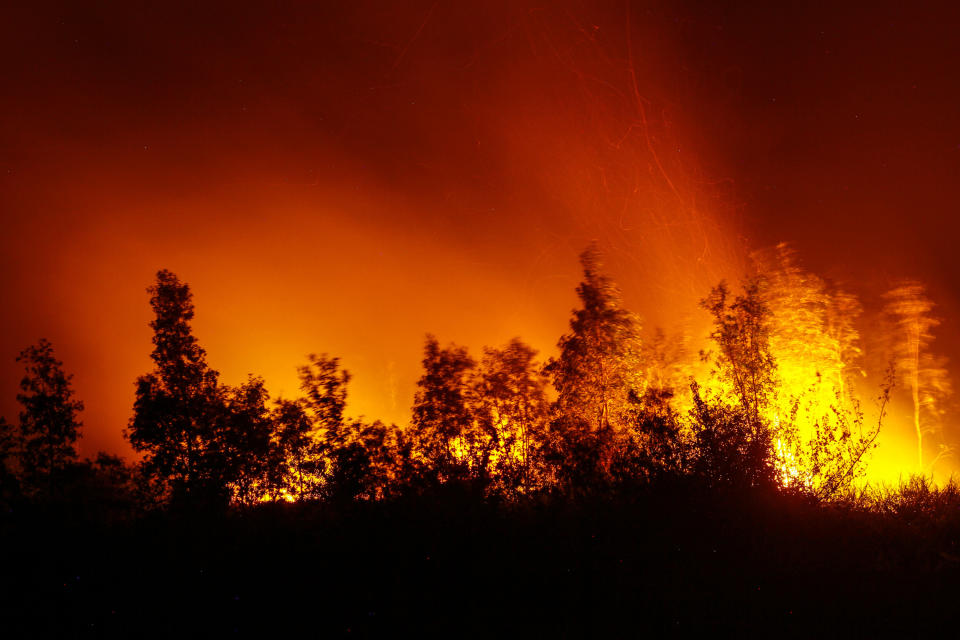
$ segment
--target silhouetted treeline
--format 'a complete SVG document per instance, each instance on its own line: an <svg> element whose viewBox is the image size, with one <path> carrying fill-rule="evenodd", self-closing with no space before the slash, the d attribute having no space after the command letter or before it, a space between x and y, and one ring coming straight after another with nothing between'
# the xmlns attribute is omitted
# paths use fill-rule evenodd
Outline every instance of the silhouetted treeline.
<svg viewBox="0 0 960 640"><path fill-rule="evenodd" d="M149 291L153 312L153 369L136 379L136 401L125 435L141 457L133 463L105 454L81 462L77 453L83 407L47 341L23 350L18 421L0 421L0 539L8 556L0 581L4 630L12 636L274 636L290 629L317 635L542 636L581 637L704 632L760 636L916 634L956 623L955 602L960 571L960 489L915 477L896 489L863 491L857 485L876 440L894 381L901 378L918 398L935 398L940 378L923 352L929 347L929 306L914 289L895 292L894 328L927 317L909 349L895 351L901 364L881 389L876 423L858 408L853 381L861 353L854 324L856 301L794 268L785 253L735 295L722 283L701 302L712 321L711 348L695 356L687 336L644 332L591 248L583 254L579 301L556 357L543 361L519 338L472 356L465 348L427 337L409 425L396 426L347 416L349 375L335 356L311 354L299 369L301 396L272 399L259 377L234 387L221 382L191 330L194 308L189 286L164 270ZM917 404L918 454L931 432L929 406Z"/></svg>
<svg viewBox="0 0 960 640"><path fill-rule="evenodd" d="M829 292L820 281L799 269L783 247L735 297L722 282L701 303L713 321L710 352L691 358L688 337L658 332L645 339L639 317L625 308L615 283L604 273L597 248L582 253L583 279L576 290L580 300L554 358L541 363L535 350L517 338L500 348L485 348L478 360L464 348L428 336L409 425L395 426L347 416L349 374L334 356L312 354L299 370L301 397L271 398L262 379L252 376L238 387L223 384L191 330L194 308L190 287L168 271L160 271L149 293L153 312L153 370L138 378L132 417L124 433L141 458L131 466L107 454L80 464L75 450L83 404L74 399L69 377L45 340L20 355L26 369L18 398L23 408L18 423L0 422L3 500L75 500L76 489L114 492L118 503L135 504L137 509L248 506L265 501L329 501L378 500L457 484L483 498L518 500L546 494L578 497L668 478L693 478L707 486L768 487L824 499L848 492L870 459L894 377L882 388L879 418L869 425L860 409L852 379L861 352L852 319L859 311L849 294ZM904 326L910 313L928 318L929 305L909 306L921 293L896 291L896 318ZM912 362L913 393L932 403L932 371ZM919 451L926 431L918 409L916 424Z"/></svg>

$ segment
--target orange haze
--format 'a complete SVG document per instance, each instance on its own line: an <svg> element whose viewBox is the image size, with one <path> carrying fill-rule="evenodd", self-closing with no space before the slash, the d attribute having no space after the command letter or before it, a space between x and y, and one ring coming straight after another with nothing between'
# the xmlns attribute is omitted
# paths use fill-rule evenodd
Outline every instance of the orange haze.
<svg viewBox="0 0 960 640"><path fill-rule="evenodd" d="M859 286L867 307L892 275L927 279L945 317L956 317L960 270L954 265L960 135L958 88L948 79L960 57L945 15L914 15L892 3L862 18L859 12L821 10L780 14L767 7L718 3L360 3L290 9L264 4L182 5L112 2L82 9L69 3L13 9L2 41L6 70L0 138L2 314L0 337L0 414L14 416L18 351L42 336L51 339L86 404L83 455L102 449L130 454L121 434L133 402L133 380L150 368L150 313L145 290L160 267L172 270L193 287L197 309L195 332L226 382L237 383L250 373L264 376L273 394L297 394L296 368L310 351L337 355L354 375L350 390L350 413L401 423L408 419L425 332L478 349L520 335L548 356L566 326L579 276L576 256L591 238L599 239L628 303L652 324L703 328L695 306L717 281L742 274L750 248L791 240L811 269ZM948 319L939 331L951 336L957 325Z"/></svg>

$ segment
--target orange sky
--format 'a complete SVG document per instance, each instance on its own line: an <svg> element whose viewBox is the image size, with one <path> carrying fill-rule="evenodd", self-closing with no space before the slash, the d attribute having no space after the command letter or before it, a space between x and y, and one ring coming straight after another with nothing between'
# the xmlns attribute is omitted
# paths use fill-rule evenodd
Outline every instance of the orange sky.
<svg viewBox="0 0 960 640"><path fill-rule="evenodd" d="M478 349L519 335L548 353L567 323L579 274L576 256L591 238L599 239L630 304L653 323L681 323L713 283L740 270L750 248L790 240L813 269L857 284L866 297L877 294L888 276L916 275L930 282L947 318L941 333L954 335L960 273L954 261L960 141L960 90L952 80L959 57L948 12L871 5L871 13L825 9L784 12L742 3L433 3L366 2L278 9L272 5L105 3L83 9L64 3L14 9L2 35L6 83L0 98L0 187L2 191L0 373L0 413L14 416L19 350L43 336L52 341L87 406L82 453L128 450L121 436L133 401L133 380L150 368L150 312L145 291L158 268L170 268L193 287L197 309L195 332L227 383L262 374L273 394L296 394L295 368L309 351L337 354L352 373L350 412L402 423L408 417L425 332Z"/></svg>

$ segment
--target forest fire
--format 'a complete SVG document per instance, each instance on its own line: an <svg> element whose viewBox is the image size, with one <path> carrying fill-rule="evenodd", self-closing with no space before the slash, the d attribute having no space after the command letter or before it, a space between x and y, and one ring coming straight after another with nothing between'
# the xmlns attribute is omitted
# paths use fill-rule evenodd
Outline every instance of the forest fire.
<svg viewBox="0 0 960 640"><path fill-rule="evenodd" d="M406 424L419 372L417 350L425 331L478 349L520 335L549 358L571 307L577 252L596 238L630 308L644 317L644 345L656 350L656 326L669 336L667 350L686 350L668 375L681 396L688 394L677 378L703 369L696 352L707 347L710 324L697 305L722 279L734 284L756 270L775 270L772 350L778 362L783 417L802 395L801 413L855 415L854 394L868 419L890 358L877 301L891 280L862 273L876 258L859 251L840 262L793 224L817 214L814 207L780 216L778 201L768 218L743 212L762 208L768 191L750 192L750 180L775 180L759 170L741 179L710 149L741 128L708 129L712 117L731 124L739 114L722 106L729 95L751 96L738 79L750 70L739 57L716 61L680 43L739 37L713 29L714 15L675 23L668 11L617 6L586 13L500 7L481 25L469 8L402 13L386 8L365 12L345 34L315 37L342 19L314 14L301 23L317 48L373 56L349 72L294 67L303 76L322 74L333 84L317 91L280 86L256 64L221 94L201 88L171 88L170 97L189 94L219 114L172 125L162 111L109 88L98 58L77 58L81 76L102 87L103 106L83 113L94 133L40 145L64 163L43 165L25 150L20 171L8 175L12 206L38 214L11 216L3 250L16 274L3 283L24 314L3 333L2 414L15 415L14 393L20 374L12 357L45 334L72 369L87 408L82 453L134 454L120 434L130 415L130 382L145 368L146 313L139 293L158 267L169 267L187 279L206 303L196 330L225 378L238 385L248 373L263 374L272 393L289 396L297 393L296 363L312 351L337 353L353 372L350 413ZM902 397L911 386L901 378L870 466L874 478L889 481L930 466L957 438L939 429L948 375L916 385L916 399ZM197 34L174 52L157 43L201 87L221 76L221 67L180 63L199 59L206 39ZM259 23L234 15L236 35L253 41L257 60L290 62ZM278 129L270 123L290 120L262 97L268 94L285 104L321 104L323 119ZM798 247L800 262L815 264L811 272L793 272L774 255L750 259L751 251L785 240ZM24 87L23 102L80 104L81 89L63 82L42 92ZM206 133L214 137L204 170L183 163L182 151ZM817 270L868 285L850 294L823 288ZM144 123L115 128L108 108L138 109ZM880 243L890 276L918 273L890 256L906 255ZM42 111L27 109L17 120L22 131L44 131ZM954 307L934 273L920 271L943 309ZM676 55L703 72L684 81L670 70ZM917 433L926 436L925 462L900 456L908 445L918 450ZM945 367L913 358L917 381ZM44 271L27 268L35 254L51 256ZM137 50L130 54L154 69L154 54ZM63 28L84 30L88 19L78 15ZM109 19L123 25L137 17L122 11ZM952 464L941 456L935 470L946 477ZM858 316L857 296L869 301L870 312ZM858 341L855 317L872 330ZM160 24L177 19L161 11L152 21ZM375 323L382 309L390 309L390 323ZM69 233L62 219L80 220ZM450 44L449 33L471 33ZM898 370L912 366L900 353ZM76 163L74 144L87 156Z"/></svg>
<svg viewBox="0 0 960 640"><path fill-rule="evenodd" d="M54 0L8 11L0 131L0 300L0 533L38 562L0 579L2 616L25 620L53 601L119 636L138 635L147 611L183 609L133 565L208 609L209 630L169 626L169 635L279 634L274 621L243 629L248 589L257 610L290 609L275 585L309 585L289 597L305 609L320 600L334 636L385 630L393 635L466 635L461 622L491 615L464 603L529 603L553 624L526 628L531 636L617 637L639 611L655 635L674 635L687 623L769 637L793 618L851 621L870 598L907 621L914 613L875 573L886 572L932 609L960 582L960 405L954 392L960 372L959 121L960 5L927 10L883 0L869 7L667 1L395 3L384 0L281 6L249 1L191 6L106 2L85 8ZM51 531L101 550L105 565L64 552ZM167 548L172 569L133 550ZM46 635L76 636L72 621ZM876 630L857 618L859 636ZM124 565L113 548L139 560ZM312 578L288 575L303 564Z"/></svg>

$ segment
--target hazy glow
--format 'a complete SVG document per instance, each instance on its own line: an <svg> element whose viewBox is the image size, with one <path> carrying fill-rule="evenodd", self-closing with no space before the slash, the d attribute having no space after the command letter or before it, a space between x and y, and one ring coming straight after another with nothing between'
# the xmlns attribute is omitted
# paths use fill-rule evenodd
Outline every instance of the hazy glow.
<svg viewBox="0 0 960 640"><path fill-rule="evenodd" d="M261 373L273 395L297 395L296 368L309 352L335 353L352 373L348 413L404 424L409 416L425 332L478 349L519 335L549 357L576 301L577 254L596 237L629 307L644 315L647 330L659 325L687 337L692 355L710 328L696 304L722 277L734 283L749 270L749 249L790 240L815 272L855 281L865 306L878 297L891 274L923 277L944 310L943 336L956 336L957 302L942 293L960 290L954 243L958 85L937 43L955 43L951 19L895 20L880 11L742 8L728 14L720 9L604 3L422 3L357 2L300 7L200 8L188 21L175 7L19 7L9 13L5 57L10 60L0 150L4 227L0 242L4 310L0 338L0 414L16 415L17 352L43 335L52 341L86 404L83 455L102 449L130 454L121 434L131 411L134 378L150 368L147 288L158 268L171 269L192 286L198 311L194 331L228 384ZM851 373L825 337L811 361L789 352L800 338L780 345L783 382L791 395L805 390L812 369L823 374L813 405L822 414ZM892 478L909 465L900 453L911 449L911 410L898 394L882 432L869 477ZM870 361L855 385L868 421L883 364ZM880 352L863 332L864 359Z"/></svg>

